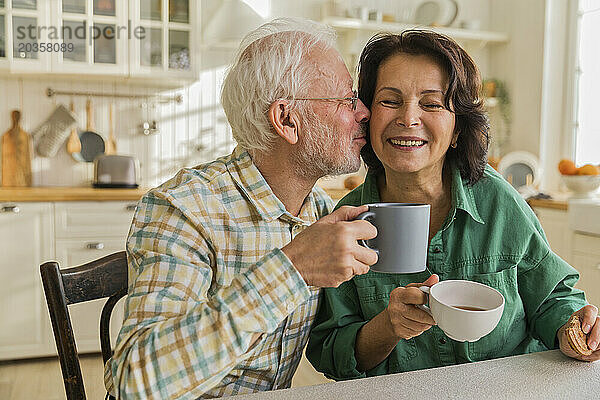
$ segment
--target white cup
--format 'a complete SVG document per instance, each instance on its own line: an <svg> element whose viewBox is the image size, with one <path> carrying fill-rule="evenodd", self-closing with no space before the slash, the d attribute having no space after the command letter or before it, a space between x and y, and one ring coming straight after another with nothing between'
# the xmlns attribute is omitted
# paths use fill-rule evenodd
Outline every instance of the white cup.
<svg viewBox="0 0 600 400"><path fill-rule="evenodd" d="M423 286L418 289L429 295L429 307L422 305L418 307L431 314L436 323L449 338L460 342L474 342L493 331L502 317L505 301L504 296L497 290L481 283L464 280L446 280L429 287ZM459 308L465 307L470 309Z"/></svg>

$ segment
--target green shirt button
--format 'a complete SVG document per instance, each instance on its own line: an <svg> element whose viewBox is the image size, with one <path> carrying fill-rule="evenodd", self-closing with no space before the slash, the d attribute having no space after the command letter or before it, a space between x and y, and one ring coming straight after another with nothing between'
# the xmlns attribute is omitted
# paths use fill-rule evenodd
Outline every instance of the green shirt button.
<svg viewBox="0 0 600 400"><path fill-rule="evenodd" d="M436 247L433 249L433 253L440 253L441 251L442 250L438 247Z"/></svg>
<svg viewBox="0 0 600 400"><path fill-rule="evenodd" d="M444 338L440 338L439 341L439 342L441 345L445 345L447 342Z"/></svg>

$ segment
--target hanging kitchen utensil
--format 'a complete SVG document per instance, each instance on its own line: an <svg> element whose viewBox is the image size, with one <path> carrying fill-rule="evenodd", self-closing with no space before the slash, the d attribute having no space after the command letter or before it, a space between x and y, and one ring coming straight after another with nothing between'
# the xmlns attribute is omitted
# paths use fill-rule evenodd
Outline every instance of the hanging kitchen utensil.
<svg viewBox="0 0 600 400"><path fill-rule="evenodd" d="M89 98L86 103L86 131L84 131L79 133L79 138L81 142L81 156L85 162L92 162L99 155L104 154L105 150L105 146L104 139L98 133L94 131L94 125L92 109L92 103Z"/></svg>
<svg viewBox="0 0 600 400"><path fill-rule="evenodd" d="M69 111L63 104L57 106L51 115L31 133L36 143L36 149L38 154L43 157L51 157L55 156L62 143L66 140L69 134L69 129L76 124L76 118L74 114Z"/></svg>
<svg viewBox="0 0 600 400"><path fill-rule="evenodd" d="M81 150L81 143L78 136L76 127L71 128L71 132L66 144L67 148L67 152L77 161L83 161L83 160L80 154ZM70 110L74 115L74 103L71 99L70 106Z"/></svg>
<svg viewBox="0 0 600 400"><path fill-rule="evenodd" d="M114 155L116 152L116 141L114 135L114 127L113 129L114 122L113 113L114 105L111 101L109 111L109 124L110 122L109 131L109 135L106 144L105 154L108 155Z"/></svg>
<svg viewBox="0 0 600 400"><path fill-rule="evenodd" d="M22 129L20 125L21 112L15 109L12 113L12 120L13 124L11 128L2 135L2 186L7 187L20 187L31 186L32 181L31 166L31 144L29 134Z"/></svg>

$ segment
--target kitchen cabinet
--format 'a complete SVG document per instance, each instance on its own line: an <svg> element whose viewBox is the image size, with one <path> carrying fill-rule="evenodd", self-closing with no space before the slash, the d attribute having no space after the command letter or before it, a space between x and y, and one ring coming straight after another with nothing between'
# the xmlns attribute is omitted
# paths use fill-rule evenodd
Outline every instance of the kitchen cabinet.
<svg viewBox="0 0 600 400"><path fill-rule="evenodd" d="M135 208L135 203L113 202L56 202L55 208L56 259L62 269L82 264L101 257L124 249L126 236L129 229ZM70 313L78 351L82 353L99 351L100 347L98 332L99 317L106 299L100 299L70 306ZM123 307L124 301L122 298L116 305L111 316L111 337L113 345L119 331L123 318Z"/></svg>
<svg viewBox="0 0 600 400"><path fill-rule="evenodd" d="M540 221L552 250L563 259L571 264L572 253L571 244L573 232L568 227L568 217L567 212L561 210L539 207L535 207L534 211Z"/></svg>
<svg viewBox="0 0 600 400"><path fill-rule="evenodd" d="M51 2L38 0L5 0L0 2L0 71L15 73L44 73L50 71L50 52L46 51L48 42L48 27L50 23L49 14Z"/></svg>
<svg viewBox="0 0 600 400"><path fill-rule="evenodd" d="M54 7L52 10L53 26L62 28L62 40L58 39L55 43L65 45L60 51L52 52L52 71L64 73L84 73L88 75L97 74L119 76L126 76L128 72L127 52L128 48L128 32L124 28L128 27L127 21L128 13L127 2L112 0L65 0L52 2Z"/></svg>
<svg viewBox="0 0 600 400"><path fill-rule="evenodd" d="M126 236L135 210L135 202L117 201L66 201L62 202L39 202L5 203L0 214L0 238L6 247L5 256L0 261L0 270L2 275L0 295L0 317L4 325L0 333L0 359L13 359L56 355L55 345L39 272L39 264L49 260L56 260L62 268L72 267L124 249ZM105 299L68 306L79 353L96 352L100 350L98 331L100 313ZM123 299L117 303L111 319L111 336L113 343L119 331L123 316ZM14 207L18 207L19 212L14 212Z"/></svg>
<svg viewBox="0 0 600 400"><path fill-rule="evenodd" d="M174 78L192 78L197 76L198 55L197 42L194 38L201 37L196 29L199 25L199 2L186 0L142 0L140 1L129 2L129 14L133 26L138 27L143 34L143 39L130 41L130 73L131 77Z"/></svg>
<svg viewBox="0 0 600 400"><path fill-rule="evenodd" d="M587 300L592 304L600 306L600 236L574 231L569 228L568 214L565 210L561 210L539 207L535 207L534 210L540 221L553 251L570 264L577 269L580 274L580 279L576 286L586 292Z"/></svg>
<svg viewBox="0 0 600 400"><path fill-rule="evenodd" d="M573 238L573 265L577 268L580 273L581 277L577 287L585 291L588 302L600 307L600 237L578 233L574 233Z"/></svg>
<svg viewBox="0 0 600 400"><path fill-rule="evenodd" d="M52 203L33 203L0 203L0 240L3 249L0 261L0 320L2 324L0 331L0 359L32 357L52 354L54 350L52 333L39 272L39 264L54 257L54 244Z"/></svg>
<svg viewBox="0 0 600 400"><path fill-rule="evenodd" d="M52 1L30 0L1 0L0 5L0 74L39 74L96 76L158 81L163 84L172 85L198 78L199 68L198 50L200 1L187 0L139 0L133 1L101 0L60 0Z"/></svg>
<svg viewBox="0 0 600 400"><path fill-rule="evenodd" d="M9 65L6 52L7 51L6 42L6 25L7 27L5 4L4 0L0 0L0 71L8 70Z"/></svg>

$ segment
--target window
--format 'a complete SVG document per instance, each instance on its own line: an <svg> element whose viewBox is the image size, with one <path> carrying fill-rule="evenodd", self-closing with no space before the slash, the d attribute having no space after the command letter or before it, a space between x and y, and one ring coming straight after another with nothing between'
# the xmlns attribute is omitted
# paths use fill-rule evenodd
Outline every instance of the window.
<svg viewBox="0 0 600 400"><path fill-rule="evenodd" d="M576 144L575 159L578 166L589 163L600 164L600 123L598 123L598 113L596 109L600 103L600 53L598 49L598 39L600 35L600 3L596 0L579 0L578 22L579 30L578 64L576 68L576 100L575 123Z"/></svg>

